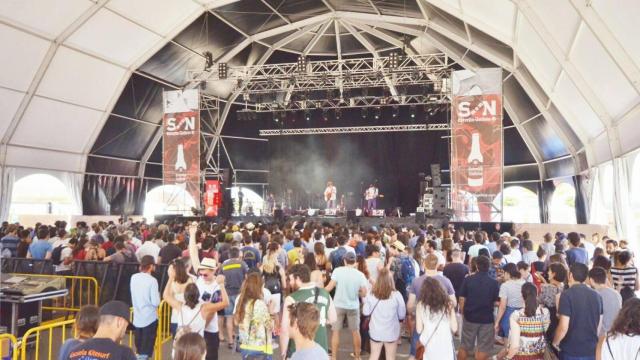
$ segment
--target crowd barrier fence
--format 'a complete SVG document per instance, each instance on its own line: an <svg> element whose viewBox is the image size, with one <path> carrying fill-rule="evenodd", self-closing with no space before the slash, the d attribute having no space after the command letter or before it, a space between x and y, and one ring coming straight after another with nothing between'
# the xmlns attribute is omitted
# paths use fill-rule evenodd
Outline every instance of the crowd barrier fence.
<svg viewBox="0 0 640 360"><path fill-rule="evenodd" d="M11 334L6 333L4 334L0 334L0 359L14 360L18 360L18 355L17 340L15 336Z"/></svg>

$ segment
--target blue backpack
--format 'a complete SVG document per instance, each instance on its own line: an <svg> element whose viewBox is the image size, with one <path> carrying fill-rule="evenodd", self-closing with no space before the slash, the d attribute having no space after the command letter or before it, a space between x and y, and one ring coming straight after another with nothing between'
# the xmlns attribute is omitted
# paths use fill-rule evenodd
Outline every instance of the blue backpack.
<svg viewBox="0 0 640 360"><path fill-rule="evenodd" d="M403 288L409 287L412 283L415 277L415 270L413 262L411 258L407 256L401 256L398 258L400 263L399 272L399 277L403 284Z"/></svg>
<svg viewBox="0 0 640 360"><path fill-rule="evenodd" d="M330 259L332 266L333 270L344 265L344 256L346 255L347 251L344 247L339 247L330 254Z"/></svg>

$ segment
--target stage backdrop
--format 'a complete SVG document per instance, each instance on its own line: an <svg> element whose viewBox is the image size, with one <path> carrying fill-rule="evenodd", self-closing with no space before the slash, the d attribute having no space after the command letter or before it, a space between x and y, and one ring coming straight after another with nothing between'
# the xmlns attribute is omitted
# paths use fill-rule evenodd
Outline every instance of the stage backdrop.
<svg viewBox="0 0 640 360"><path fill-rule="evenodd" d="M292 205L296 208L303 207L324 208L325 204L322 195L328 180L332 180L337 187L338 199L344 194L353 193L349 208L359 207L362 203L362 194L371 182L378 180L379 193L385 196L378 201L378 208L390 209L397 206L402 207L405 214L415 212L419 195L419 172L429 173L429 163L439 163L444 168L448 168L449 148L448 139L443 139L444 132L432 131L423 132L342 134L322 135L274 136L269 138L269 191L274 193L279 204L290 197ZM372 119L362 119L359 109L344 111L342 118L332 126L359 126L372 123ZM383 109L379 124L384 125L401 122L391 116L391 109ZM324 121L318 120L311 125L325 125ZM401 120L407 109L401 109ZM303 120L301 126L308 126ZM446 114L438 114L444 118Z"/></svg>
<svg viewBox="0 0 640 360"><path fill-rule="evenodd" d="M451 201L457 220L499 221L503 205L494 206L493 201L501 193L503 185L502 69L497 68L479 69L476 73L465 70L453 72L452 81L453 98L452 103L452 131L451 176L452 184Z"/></svg>
<svg viewBox="0 0 640 360"><path fill-rule="evenodd" d="M176 185L176 190L173 196L186 198L187 193L194 199L196 209L200 207L200 127L199 104L199 94L197 88L181 91L167 91L163 93L164 116L163 121L163 181L165 185Z"/></svg>

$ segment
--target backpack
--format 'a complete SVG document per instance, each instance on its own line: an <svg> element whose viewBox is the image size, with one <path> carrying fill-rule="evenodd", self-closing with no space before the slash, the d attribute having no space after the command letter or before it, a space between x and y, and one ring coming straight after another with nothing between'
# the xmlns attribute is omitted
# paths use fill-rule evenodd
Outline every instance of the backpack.
<svg viewBox="0 0 640 360"><path fill-rule="evenodd" d="M62 263L61 256L62 250L67 247L65 244L62 244L57 247L53 249L51 258L52 260L52 264L55 265L59 265Z"/></svg>
<svg viewBox="0 0 640 360"><path fill-rule="evenodd" d="M405 289L411 285L415 277L415 271L412 259L407 256L398 256L399 266L399 273L398 275L401 282L401 286Z"/></svg>
<svg viewBox="0 0 640 360"><path fill-rule="evenodd" d="M126 251L125 251L121 254L123 254L125 264L126 263L137 263L138 261L138 260L134 253Z"/></svg>
<svg viewBox="0 0 640 360"><path fill-rule="evenodd" d="M277 294L281 293L281 282L279 270L277 266L274 272L272 273L263 273L264 280L265 286L272 294Z"/></svg>
<svg viewBox="0 0 640 360"><path fill-rule="evenodd" d="M346 256L347 250L343 247L339 247L339 248L333 251L330 256L330 259L333 269L335 269L344 265L343 261L345 254Z"/></svg>
<svg viewBox="0 0 640 360"><path fill-rule="evenodd" d="M255 266L257 262L256 259L255 253L252 251L248 250L243 252L243 260L250 268Z"/></svg>

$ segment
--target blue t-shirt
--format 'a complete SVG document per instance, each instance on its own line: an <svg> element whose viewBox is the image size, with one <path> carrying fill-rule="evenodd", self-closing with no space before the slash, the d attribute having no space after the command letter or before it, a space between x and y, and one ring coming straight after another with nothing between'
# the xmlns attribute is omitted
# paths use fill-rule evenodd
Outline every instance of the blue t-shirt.
<svg viewBox="0 0 640 360"><path fill-rule="evenodd" d="M316 343L316 345L312 348L302 350L298 350L291 355L291 360L304 360L308 359L321 360L328 360L329 358L327 353L320 345Z"/></svg>
<svg viewBox="0 0 640 360"><path fill-rule="evenodd" d="M343 309L359 309L359 288L367 286L367 281L365 277L361 272L354 268L346 266L343 266L334 270L330 278L336 282L336 289L334 299L335 307Z"/></svg>
<svg viewBox="0 0 640 360"><path fill-rule="evenodd" d="M495 302L499 300L499 293L500 285L496 280L491 278L487 272L480 272L466 277L463 282L458 293L460 297L465 298L464 311L464 319L470 323L483 324L492 324L494 320L493 310Z"/></svg>
<svg viewBox="0 0 640 360"><path fill-rule="evenodd" d="M243 260L247 265L250 269L256 267L258 263L260 263L261 259L261 255L259 251L253 247L251 246L246 246L241 249L241 250L243 254Z"/></svg>
<svg viewBox="0 0 640 360"><path fill-rule="evenodd" d="M561 293L559 304L558 314L570 317L568 332L560 344L561 351L567 355L573 357L594 357L596 352L596 347L598 340L598 326L600 317L603 313L603 304L601 296L594 290L583 284L576 284Z"/></svg>
<svg viewBox="0 0 640 360"><path fill-rule="evenodd" d="M589 258L587 250L583 248L576 247L569 249L565 252L568 266L570 266L576 263L581 263L589 266Z"/></svg>
<svg viewBox="0 0 640 360"><path fill-rule="evenodd" d="M45 257L48 252L52 252L53 248L52 244L49 243L48 240L39 240L33 242L29 247L29 251L33 259L45 259Z"/></svg>

